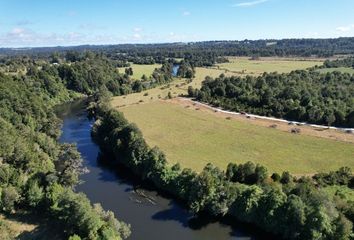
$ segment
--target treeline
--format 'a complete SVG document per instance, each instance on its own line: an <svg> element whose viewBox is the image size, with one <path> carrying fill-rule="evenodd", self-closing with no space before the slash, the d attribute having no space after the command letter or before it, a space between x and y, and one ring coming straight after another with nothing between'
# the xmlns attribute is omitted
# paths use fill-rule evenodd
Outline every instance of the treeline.
<svg viewBox="0 0 354 240"><path fill-rule="evenodd" d="M52 97L54 95L60 91L59 87L68 89L72 91L90 95L97 91L102 87L105 87L115 95L125 95L130 93L137 92L157 86L172 81L172 70L174 62L170 60L166 60L159 69L155 69L152 76L133 81L130 78L131 74L127 73L119 73L117 67L117 62L108 58L102 54L90 52L78 53L80 52L66 52L64 59L52 53L52 63L42 60L32 60L25 57L20 57L14 58L2 65L0 63L0 70L4 69L8 71L27 76L37 80L36 84L42 81L41 86L47 90Z"/></svg>
<svg viewBox="0 0 354 240"><path fill-rule="evenodd" d="M341 126L342 127L354 127L354 76L344 73L337 72L322 74L315 71L302 71L298 70L287 74L269 73L265 73L261 76L257 77L250 76L244 77L226 77L222 75L215 79L208 77L204 81L200 90L191 88L188 89L189 96L194 97L198 100L233 111L245 112L297 121L301 121L318 124Z"/></svg>
<svg viewBox="0 0 354 240"><path fill-rule="evenodd" d="M182 43L143 44L126 44L103 46L85 45L73 47L49 47L45 48L17 49L12 49L0 48L0 54L9 55L30 55L41 58L48 57L51 53L56 52L61 53L69 51L77 51L82 52L87 51L102 52L111 58L120 58L125 56L135 63L143 62L158 63L167 58L184 58L189 55L198 55L233 56L250 56L257 55L262 57L269 56L300 56L304 57L309 56L329 57L338 54L354 54L354 39L349 37L347 38L321 39L277 39L255 40L229 41L213 41Z"/></svg>
<svg viewBox="0 0 354 240"><path fill-rule="evenodd" d="M354 57L347 57L349 58L334 60L326 60L323 65L323 68L333 68L344 67L353 68L354 70Z"/></svg>
<svg viewBox="0 0 354 240"><path fill-rule="evenodd" d="M76 92L67 90L66 83L60 79L56 68L52 66L46 65L40 70L31 67L25 75L11 76L0 73L0 206L0 212L9 215L19 211L38 214L50 220L52 224L60 225L66 237L72 236L72 239L119 239L126 238L130 232L129 227L124 223L117 220L112 212L103 210L99 205L92 205L85 195L73 192L73 187L79 183L79 175L84 172L81 156L74 145L68 144L60 144L56 141L60 134L60 128L61 122L56 116L53 109L54 105L71 100L79 96Z"/></svg>
<svg viewBox="0 0 354 240"><path fill-rule="evenodd" d="M96 102L96 114L97 119L92 130L92 136L99 145L102 151L114 157L116 161L128 167L131 171L144 180L150 182L159 189L167 192L187 203L194 213L206 212L214 216L221 216L228 215L240 221L254 224L267 231L287 239L350 239L352 232L352 223L348 218L353 219L353 203L342 201L335 202L319 188L313 179L307 178L295 179L287 171L280 175L274 173L270 179L265 168L252 163L240 164L230 164L225 172L209 164L199 174L189 169L182 169L178 164L171 166L167 163L165 155L156 147L150 148L145 141L139 129L133 124L128 122L121 113L104 104L105 100Z"/></svg>
<svg viewBox="0 0 354 240"><path fill-rule="evenodd" d="M217 63L228 62L226 56L252 56L267 57L271 56L286 57L308 57L312 56L323 57L328 57L339 54L343 55L354 54L354 38L337 38L335 39L282 39L254 40L232 41L210 41L204 42L182 43L146 44L127 44L103 46L90 46L86 45L73 47L57 47L39 48L23 49L19 50L13 49L0 49L0 67L3 61L8 68L12 69L8 62L10 57L16 56L26 57L37 61L42 60L53 63L59 63L63 61L81 61L87 58L87 54L96 54L111 60L115 67L129 67L129 61L138 64L152 64L157 63L161 64L165 63L167 59L183 59L188 62L194 67L211 66Z"/></svg>
<svg viewBox="0 0 354 240"><path fill-rule="evenodd" d="M80 60L80 58L73 58L77 61L72 62L69 64L60 64L56 68L60 77L65 83L68 89L70 89L90 95L97 91L100 87L104 86L115 95L125 95L130 93L137 92L150 88L172 81L172 71L173 63L169 61L165 61L160 69L155 69L151 76L149 78L145 77L141 80L137 80L132 83L129 72L125 72L124 74L119 74L115 64L115 62L101 54L95 54L91 52L88 57ZM79 52L74 54L76 54L80 56Z"/></svg>

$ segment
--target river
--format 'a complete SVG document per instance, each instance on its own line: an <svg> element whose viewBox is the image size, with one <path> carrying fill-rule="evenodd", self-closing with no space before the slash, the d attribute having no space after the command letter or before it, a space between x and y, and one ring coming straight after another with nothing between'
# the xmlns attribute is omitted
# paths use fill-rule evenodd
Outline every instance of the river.
<svg viewBox="0 0 354 240"><path fill-rule="evenodd" d="M81 178L84 182L77 187L76 191L84 192L93 203L101 203L104 209L108 209L113 211L117 218L131 224L132 234L129 239L136 240L142 239L147 240L167 239L172 240L223 240L236 239L240 240L253 239L272 239L257 229L248 225L238 224L230 224L230 220L223 220L223 222L212 220L207 217L196 218L186 210L185 206L168 197L162 195L155 191L142 188L143 183L129 174L129 171L121 167L113 171L111 167L107 167L100 158L99 149L97 145L91 140L90 131L93 121L88 119L85 110L85 101L78 101L73 103L64 105L58 108L58 114L63 120L61 142L77 143L77 147L83 158L85 167L89 168L89 173L82 175ZM137 192L133 189L139 189Z"/></svg>

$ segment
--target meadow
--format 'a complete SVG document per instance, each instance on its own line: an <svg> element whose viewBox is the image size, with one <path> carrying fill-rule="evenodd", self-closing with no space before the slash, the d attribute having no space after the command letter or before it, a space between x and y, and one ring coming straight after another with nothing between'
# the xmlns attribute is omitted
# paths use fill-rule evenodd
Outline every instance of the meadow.
<svg viewBox="0 0 354 240"><path fill-rule="evenodd" d="M231 76L235 75L239 76L254 75L259 75L266 71L269 72L289 72L296 69L303 69L317 65L321 65L323 61L322 59L313 60L306 60L282 58L263 58L260 60L249 60L249 58L243 57L237 58L231 57L229 63L219 64L215 67L195 67L195 76L192 82L186 83L186 79L175 78L175 80L171 83L141 92L132 94L125 96L121 96L114 98L113 103L114 106L122 106L126 105L150 102L166 98L169 91L173 97L175 97L181 94L187 94L187 90L189 86L196 88L200 88L202 83L205 79L206 75L215 78L223 74L227 76ZM140 79L143 74L150 76L154 69L161 66L157 64L153 65L145 65L131 64L133 71L133 79ZM123 74L125 68L119 68ZM242 74L242 68L244 71Z"/></svg>
<svg viewBox="0 0 354 240"><path fill-rule="evenodd" d="M316 65L322 65L324 59L316 59L278 58L263 57L257 60L252 60L248 57L229 57L229 62L227 63L218 64L215 66L219 69L226 70L227 74L229 72L240 75L258 75L264 72L271 72L286 73L290 72L294 70L310 68Z"/></svg>
<svg viewBox="0 0 354 240"><path fill-rule="evenodd" d="M348 166L354 169L354 145L348 143L302 135L293 134L270 128L249 124L245 122L227 119L223 117L217 117L209 113L201 111L193 106L188 108L175 104L163 101L157 101L144 104L138 104L119 108L130 122L134 122L142 131L145 138L150 146L157 146L166 154L168 161L172 164L178 162L184 167L189 167L199 172L209 162L221 168L225 168L229 162L242 163L250 161L264 165L272 172L280 172L287 170L294 174L312 174L317 172L335 170L342 166Z"/></svg>
<svg viewBox="0 0 354 240"><path fill-rule="evenodd" d="M140 80L144 74L147 77L151 76L155 68L160 68L161 66L161 64L154 64L148 65L136 64L130 63L130 66L133 70L133 74L131 78L136 80ZM125 67L121 67L123 68L118 68L120 74L121 73L125 73Z"/></svg>
<svg viewBox="0 0 354 240"><path fill-rule="evenodd" d="M203 111L198 111L195 106L189 108L167 101L160 101L167 98L169 91L173 97L187 93L188 85L198 89L206 76L217 77L221 74L228 75L260 74L266 71L288 72L295 69L307 68L312 66L321 64L323 60L309 60L305 61L273 58L257 60L250 60L246 58L232 58L230 63L218 64L219 68L196 68L195 78L188 84L185 79L177 78L171 83L138 93L112 98L112 106L123 112L129 121L135 122L142 131L149 145L160 147L166 154L168 160L172 163L180 162L183 167L189 167L199 171L209 162L224 169L230 161L240 163L251 161L265 165L271 171L281 172L287 170L295 174L310 174L322 171L334 170L342 166L354 167L354 148L353 144L301 134L297 135L263 126L252 124L234 119L228 120L224 117L219 117ZM238 74L234 72L244 68L248 69L243 73Z"/></svg>

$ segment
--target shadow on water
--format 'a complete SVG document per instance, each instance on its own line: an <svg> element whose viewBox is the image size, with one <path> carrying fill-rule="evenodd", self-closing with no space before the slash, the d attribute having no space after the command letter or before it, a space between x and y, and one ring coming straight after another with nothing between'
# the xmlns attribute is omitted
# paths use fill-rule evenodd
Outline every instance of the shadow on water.
<svg viewBox="0 0 354 240"><path fill-rule="evenodd" d="M84 160L84 166L88 168L90 173L82 175L81 179L85 182L77 187L77 191L81 191L85 193L92 202L100 202L104 208L112 210L119 219L131 224L132 228L132 234L130 239L146 239L195 240L258 239L276 239L250 225L238 223L234 220L226 218L219 219L204 215L196 216L190 213L182 202L175 200L168 194L164 192L158 191L154 188L148 182L142 181L133 175L130 170L121 165L114 163L110 157L100 154L98 146L91 139L90 132L93 121L86 118L85 105L85 101L80 101L67 105L61 106L57 109L64 122L62 129L63 133L60 142L76 142L79 150Z"/></svg>
<svg viewBox="0 0 354 240"><path fill-rule="evenodd" d="M236 221L230 217L212 217L205 213L195 215L189 212L186 205L181 201L173 199L171 195L163 191L159 191L148 182L143 182L134 175L125 166L118 163L111 163L115 162L113 158L99 152L97 159L97 166L106 170L100 174L99 181L112 181L130 185L131 187L126 188L125 192L132 192L138 189L146 191L148 195L152 195L152 198L159 197L168 200L168 208L158 211L151 215L151 219L155 221L173 221L179 223L184 228L198 231L206 228L211 224L223 226L225 228L230 228L229 235L243 239L253 239L272 240L277 239L272 235L262 231L250 224L242 223ZM108 171L115 174L116 178L107 178L106 174L103 174ZM251 237L250 235L255 235Z"/></svg>

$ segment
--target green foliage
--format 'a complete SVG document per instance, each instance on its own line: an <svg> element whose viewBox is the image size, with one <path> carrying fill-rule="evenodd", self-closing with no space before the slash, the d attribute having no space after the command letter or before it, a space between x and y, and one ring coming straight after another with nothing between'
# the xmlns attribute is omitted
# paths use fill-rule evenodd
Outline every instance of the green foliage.
<svg viewBox="0 0 354 240"><path fill-rule="evenodd" d="M71 236L67 239L70 240L81 240L81 238L77 235L75 234Z"/></svg>
<svg viewBox="0 0 354 240"><path fill-rule="evenodd" d="M329 61L331 60L326 60L323 65L323 68L334 68L345 67L354 68L354 57L347 57L349 58L335 60Z"/></svg>
<svg viewBox="0 0 354 240"><path fill-rule="evenodd" d="M266 168L258 164L256 166L255 164L251 162L247 162L247 163L238 165L234 163L230 163L227 167L226 175L229 180L235 182L250 184L262 183L268 176Z"/></svg>
<svg viewBox="0 0 354 240"><path fill-rule="evenodd" d="M195 74L195 70L193 66L188 62L183 60L183 61L180 62L177 74L178 77L187 78L194 78Z"/></svg>
<svg viewBox="0 0 354 240"><path fill-rule="evenodd" d="M82 165L82 159L80 154L77 150L75 145L71 144L61 144L57 160L55 161L56 169L58 173L59 180L62 185L71 187L76 185L79 181L78 176L79 178L79 175L85 172L85 170Z"/></svg>
<svg viewBox="0 0 354 240"><path fill-rule="evenodd" d="M31 181L29 181L28 186L26 193L27 203L28 201L29 206L34 207L38 206L43 199L44 195L43 187L40 187L37 181L33 180Z"/></svg>
<svg viewBox="0 0 354 240"><path fill-rule="evenodd" d="M314 175L313 177L317 182L323 186L330 185L349 185L353 188L353 175L351 169L347 167L341 167L340 169L336 171L332 171L328 173L319 173Z"/></svg>
<svg viewBox="0 0 354 240"><path fill-rule="evenodd" d="M86 196L76 193L71 190L78 182L79 175L85 171L82 166L82 159L74 144L60 144L56 141L60 133L60 121L54 113L54 105L71 100L77 95L66 88L67 82L60 78L57 67L46 64L40 66L28 64L25 65L28 69L26 75L10 77L0 73L0 132L1 136L0 141L0 211L8 213L18 210L34 211L48 216L55 222L63 225L66 232L70 235L75 233L83 239L117 239L126 238L130 233L129 227L117 221L111 213L106 219L95 211ZM89 88L94 90L94 82L89 82Z"/></svg>
<svg viewBox="0 0 354 240"><path fill-rule="evenodd" d="M152 183L157 187L187 202L194 213L206 212L214 216L229 215L243 222L251 222L270 232L277 234L286 239L348 239L352 231L352 225L348 218L352 219L353 213L347 204L342 203L341 208L320 190L316 188L315 182L310 178L294 179L288 172L284 172L282 176L273 174L274 182L268 179L267 171L264 167L250 162L238 165L234 164L229 164L225 172L209 164L198 174L189 169L181 170L180 165L168 166L164 156L157 148L149 148L137 126L128 123L122 114L105 107L97 114L98 120L93 129L93 137L104 151L114 155L115 159L126 166L143 179ZM339 211L346 212L345 218Z"/></svg>
<svg viewBox="0 0 354 240"><path fill-rule="evenodd" d="M14 210L15 204L20 200L20 196L16 188L11 186L7 187L4 187L1 192L1 200L0 205L2 209L4 211L9 213Z"/></svg>
<svg viewBox="0 0 354 240"><path fill-rule="evenodd" d="M354 76L337 72L322 74L315 71L302 71L298 70L287 74L266 73L261 76L257 77L248 76L244 78L238 77L227 77L220 75L220 77L215 79L208 78L204 81L200 90L193 91L189 91L190 96L195 96L198 100L228 109L238 111L243 111L255 114L285 118L290 120L303 121L319 124L353 127L353 108Z"/></svg>

